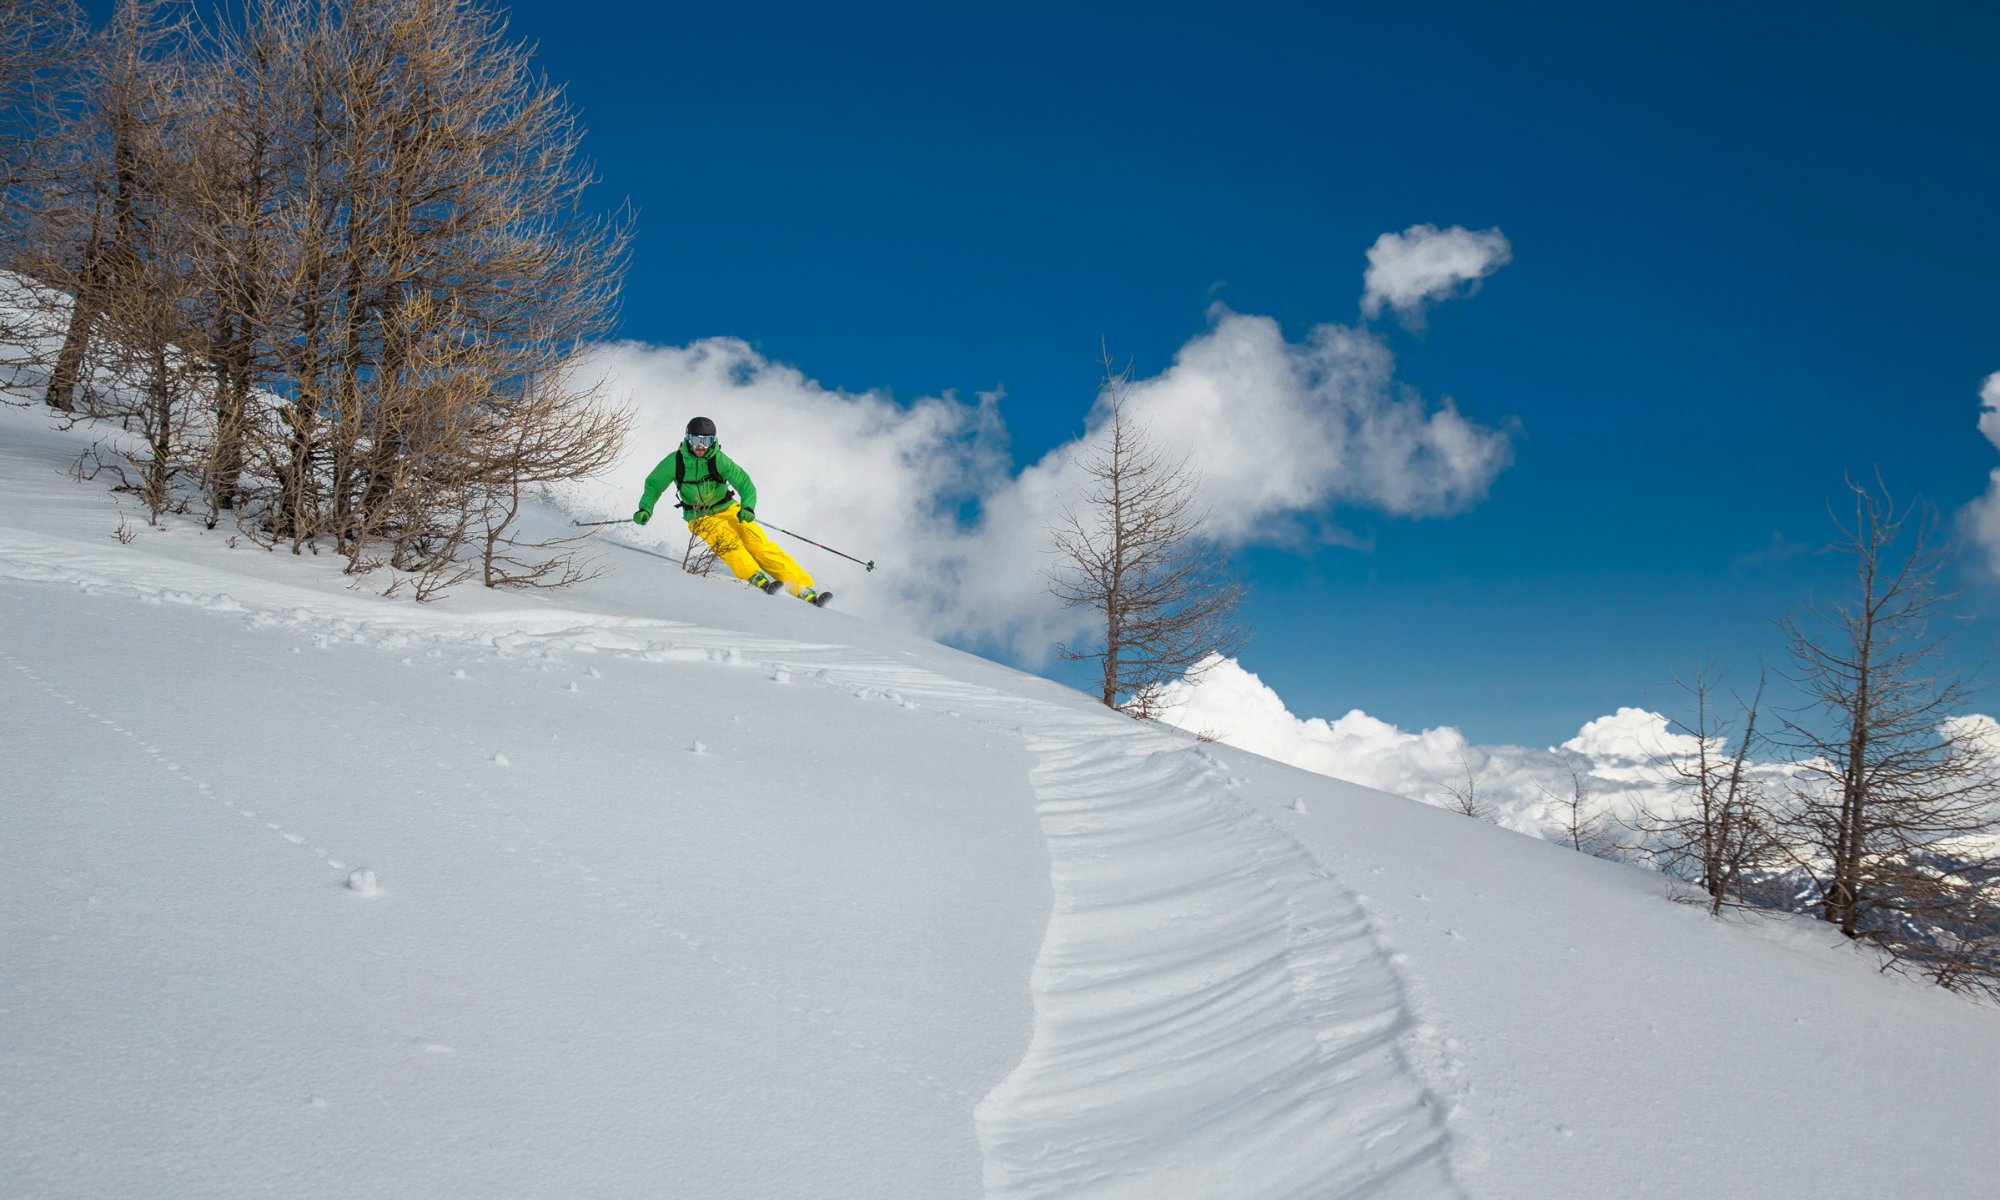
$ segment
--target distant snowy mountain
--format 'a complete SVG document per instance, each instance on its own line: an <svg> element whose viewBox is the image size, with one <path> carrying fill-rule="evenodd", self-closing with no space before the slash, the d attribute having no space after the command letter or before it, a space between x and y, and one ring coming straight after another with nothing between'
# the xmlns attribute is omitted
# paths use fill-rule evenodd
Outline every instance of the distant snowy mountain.
<svg viewBox="0 0 2000 1200"><path fill-rule="evenodd" d="M268 552L185 520L144 526L66 468L97 434L32 408L0 410L0 1197L98 1197L1376 1197L1985 1196L2000 1105L2000 1012L1891 976L1812 921L1715 921L1671 898L1668 881L1441 810L1116 715L1061 687L833 610L685 574L653 553L602 538L603 577L562 593L456 591L430 606L376 595L325 558Z"/></svg>

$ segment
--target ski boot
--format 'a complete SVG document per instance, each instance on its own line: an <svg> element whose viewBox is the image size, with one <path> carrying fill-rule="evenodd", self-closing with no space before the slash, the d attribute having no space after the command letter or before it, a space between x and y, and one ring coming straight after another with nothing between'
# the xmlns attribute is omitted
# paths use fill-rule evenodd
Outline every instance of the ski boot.
<svg viewBox="0 0 2000 1200"><path fill-rule="evenodd" d="M819 590L809 586L798 592L798 598L818 607L824 607L832 598L831 592Z"/></svg>
<svg viewBox="0 0 2000 1200"><path fill-rule="evenodd" d="M767 594L773 594L780 589L783 585L781 580L760 569L747 581Z"/></svg>

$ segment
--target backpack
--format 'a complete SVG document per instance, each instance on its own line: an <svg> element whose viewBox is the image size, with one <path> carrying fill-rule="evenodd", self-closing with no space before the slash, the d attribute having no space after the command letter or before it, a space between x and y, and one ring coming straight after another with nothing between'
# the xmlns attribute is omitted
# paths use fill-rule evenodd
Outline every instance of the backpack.
<svg viewBox="0 0 2000 1200"><path fill-rule="evenodd" d="M676 507L685 510L700 508L719 509L735 499L735 494L717 470L715 457L704 459L708 469L708 477L692 481L697 484L712 482L720 482L725 484L725 495L721 500L709 505L690 505L682 499L682 490L688 481L685 476L686 454L677 448L675 455L675 467L674 480L676 491Z"/></svg>

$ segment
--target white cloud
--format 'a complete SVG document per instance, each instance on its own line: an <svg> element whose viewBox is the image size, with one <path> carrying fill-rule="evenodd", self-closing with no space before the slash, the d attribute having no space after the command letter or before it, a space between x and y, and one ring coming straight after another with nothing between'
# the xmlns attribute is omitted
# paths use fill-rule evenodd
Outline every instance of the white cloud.
<svg viewBox="0 0 2000 1200"><path fill-rule="evenodd" d="M1966 748L1969 754L1989 764L1989 769L2000 771L2000 722L1985 714L1968 714L1945 719L1939 730L1940 737L1958 742Z"/></svg>
<svg viewBox="0 0 2000 1200"><path fill-rule="evenodd" d="M1473 283L1511 261L1513 251L1506 237L1497 229L1475 232L1456 226L1446 229L1422 223L1400 233L1383 233L1367 252L1368 263L1361 312L1372 320L1387 304L1406 320L1418 318L1424 301L1448 296L1462 285Z"/></svg>
<svg viewBox="0 0 2000 1200"><path fill-rule="evenodd" d="M1561 749L1591 762L1594 772L1635 782L1653 780L1652 770L1662 757L1688 755L1699 749L1700 741L1689 734L1674 731L1660 713L1633 707L1621 707L1615 714L1586 722L1577 735L1562 744Z"/></svg>
<svg viewBox="0 0 2000 1200"><path fill-rule="evenodd" d="M1444 725L1412 734L1355 708L1336 720L1295 716L1278 694L1234 659L1213 659L1188 680L1168 686L1163 721L1296 767L1446 807L1456 806L1452 793L1473 775L1477 800L1497 824L1533 836L1565 842L1575 767L1586 789L1585 814L1612 821L1619 841L1629 847L1641 842L1642 813L1656 818L1687 811L1693 800L1672 765L1698 751L1700 743L1658 712L1628 706L1586 723L1576 736L1553 748L1472 744L1459 730ZM1948 718L1937 728L1940 736L1959 739L1993 771L2000 771L2000 720L1977 713ZM1793 787L1794 768L1785 762L1751 759L1746 768L1777 798ZM1711 754L1726 759L1735 747L1721 738L1710 740Z"/></svg>
<svg viewBox="0 0 2000 1200"><path fill-rule="evenodd" d="M2000 449L2000 372L1995 372L1984 380L1981 390L1981 415L1979 423L1980 430L1995 447Z"/></svg>
<svg viewBox="0 0 2000 1200"><path fill-rule="evenodd" d="M1989 473L1989 487L1983 495L1969 504L1961 515L1968 537L1985 552L1988 567L2000 575L2000 468ZM1984 379L1980 395L1981 403L1979 430L1996 448L2000 448L2000 371Z"/></svg>
<svg viewBox="0 0 2000 1200"><path fill-rule="evenodd" d="M1078 637L1084 616L1062 610L1044 588L1050 518L1084 488L1076 463L1102 439L1109 406L1098 396L1081 437L1014 472L998 396L926 398L905 406L878 392L850 393L824 388L795 368L766 360L743 341L718 337L680 348L621 343L600 349L589 369L603 372L609 397L629 402L639 416L624 460L607 476L558 488L558 499L575 515L601 519L630 514L646 472L677 443L689 416L714 417L723 443L756 480L762 517L879 565L863 585L859 567L807 550L806 562L850 608L936 637L1007 654L1030 667L1044 665L1057 642ZM1511 433L1469 421L1448 398L1432 405L1395 380L1392 352L1368 330L1326 323L1291 342L1276 321L1214 305L1207 330L1188 341L1161 374L1132 382L1129 409L1171 458L1186 457L1199 476L1200 500L1212 513L1211 531L1223 548L1296 539L1299 521L1344 505L1402 516L1447 515L1476 504L1512 457ZM636 535L679 551L686 534L679 521L661 520Z"/></svg>
<svg viewBox="0 0 2000 1200"><path fill-rule="evenodd" d="M1476 771L1485 765L1483 754L1454 729L1442 728L1410 734L1355 709L1336 720L1294 717L1278 694L1232 658L1207 663L1194 682L1180 681L1166 689L1164 721L1291 765L1404 795L1423 796L1441 792L1440 782L1462 778L1466 764Z"/></svg>
<svg viewBox="0 0 2000 1200"><path fill-rule="evenodd" d="M1335 720L1295 716L1273 690L1234 660L1218 660L1192 683L1181 681L1167 690L1167 722L1303 769L1441 805L1451 804L1451 791L1473 776L1478 800L1501 825L1537 836L1554 836L1568 816L1561 806L1572 790L1571 763L1581 770L1595 808L1628 819L1644 804L1663 812L1673 798L1662 759L1692 750L1694 739L1674 731L1665 715L1631 707L1587 723L1575 738L1551 749L1472 744L1457 728L1437 727L1413 734L1356 709Z"/></svg>
<svg viewBox="0 0 2000 1200"><path fill-rule="evenodd" d="M1276 514L1349 504L1399 515L1437 515L1460 511L1483 499L1489 482L1513 459L1509 436L1466 420L1449 399L1434 407L1395 383L1393 356L1382 342L1364 331L1331 324L1316 326L1301 343L1287 341L1275 320L1213 307L1210 331L1191 340L1161 375L1136 383L1131 390L1132 410L1170 451L1188 455L1207 481L1205 493L1223 538L1231 542L1258 540L1259 526ZM1097 429L1105 415L1101 408L1091 423Z"/></svg>

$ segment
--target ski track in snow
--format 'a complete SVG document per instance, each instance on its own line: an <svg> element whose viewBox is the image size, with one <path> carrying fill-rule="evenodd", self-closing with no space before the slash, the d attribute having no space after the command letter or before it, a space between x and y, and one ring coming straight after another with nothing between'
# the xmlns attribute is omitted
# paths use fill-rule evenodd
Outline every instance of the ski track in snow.
<svg viewBox="0 0 2000 1200"><path fill-rule="evenodd" d="M446 616L245 579L235 593L212 591L214 576L203 568L156 561L144 581L128 577L129 561L95 548L0 529L0 576L239 615L252 628L285 627L323 646L339 641L390 651L415 647L480 649L508 658L555 659L592 651L647 662L706 663L765 671L774 682L806 681L908 708L933 705L1019 733L1039 760L1030 777L1050 857L1054 906L1031 982L1035 1024L1024 1060L975 1106L987 1194L998 1197L1458 1197L1446 1111L1428 1084L1450 1074L1450 1064L1431 1063L1440 1035L1424 1024L1361 900L1330 877L1308 851L1239 795L1219 762L1197 744L1123 719L1008 695L846 647L785 641L667 621L528 611ZM956 1105L978 1099L926 1073L893 1048L838 1024L812 996L758 975L557 849L536 824L501 808L518 839L482 830L503 854L532 843L529 861L557 882L588 887L756 994ZM248 820L256 817L131 733L80 704L3 652L0 661L145 750L167 770ZM441 732L431 721L363 696L399 722ZM286 842L309 847L309 840L267 821ZM496 751L453 737L484 758ZM345 864L311 846L331 868Z"/></svg>

